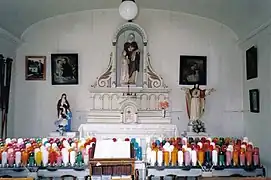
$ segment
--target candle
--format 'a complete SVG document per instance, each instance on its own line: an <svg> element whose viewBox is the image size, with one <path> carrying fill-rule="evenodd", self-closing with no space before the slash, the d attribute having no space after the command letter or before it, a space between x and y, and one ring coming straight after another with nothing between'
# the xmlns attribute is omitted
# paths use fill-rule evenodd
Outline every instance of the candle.
<svg viewBox="0 0 271 180"><path fill-rule="evenodd" d="M158 166L162 166L163 160L163 152L159 150L157 153L157 160Z"/></svg>
<svg viewBox="0 0 271 180"><path fill-rule="evenodd" d="M22 153L22 164L23 166L27 166L28 160L28 156L29 158L28 152L24 151Z"/></svg>
<svg viewBox="0 0 271 180"><path fill-rule="evenodd" d="M183 151L178 151L178 164L179 166L183 166L184 160L184 156Z"/></svg>
<svg viewBox="0 0 271 180"><path fill-rule="evenodd" d="M9 152L8 155L8 163L9 167L13 167L15 160L14 153L13 152Z"/></svg>
<svg viewBox="0 0 271 180"><path fill-rule="evenodd" d="M254 149L253 158L253 162L254 166L259 166L260 164L260 158L259 153L259 149L255 147Z"/></svg>
<svg viewBox="0 0 271 180"><path fill-rule="evenodd" d="M155 166L155 165L157 161L157 157L156 159L157 155L156 151L152 150L154 151L151 151L150 156L150 162L151 166Z"/></svg>
<svg viewBox="0 0 271 180"><path fill-rule="evenodd" d="M15 163L18 168L21 164L21 152L19 151L18 150L15 154Z"/></svg>
<svg viewBox="0 0 271 180"><path fill-rule="evenodd" d="M165 151L164 150L163 155L164 166L169 166L170 157L169 156L169 151Z"/></svg>
<svg viewBox="0 0 271 180"><path fill-rule="evenodd" d="M76 152L75 151L71 151L70 154L70 162L71 166L74 166L76 161Z"/></svg>
<svg viewBox="0 0 271 180"><path fill-rule="evenodd" d="M230 153L229 148L226 152L226 166L230 166L231 164L231 151Z"/></svg>
<svg viewBox="0 0 271 180"><path fill-rule="evenodd" d="M239 164L239 153L237 149L238 148L235 148L233 154L233 166L238 166Z"/></svg>
<svg viewBox="0 0 271 180"><path fill-rule="evenodd" d="M212 162L213 166L217 166L218 164L218 153L216 149L215 148L212 152Z"/></svg>
<svg viewBox="0 0 271 180"><path fill-rule="evenodd" d="M240 166L244 166L245 164L245 150L246 149L242 148L239 156L240 164Z"/></svg>
<svg viewBox="0 0 271 180"><path fill-rule="evenodd" d="M178 155L178 151L179 150L175 149L171 152L171 164L172 166L176 166L177 164Z"/></svg>
<svg viewBox="0 0 271 180"><path fill-rule="evenodd" d="M35 158L36 164L37 166L41 166L42 160L42 152L40 150L36 152L36 157L35 155L36 160Z"/></svg>
<svg viewBox="0 0 271 180"><path fill-rule="evenodd" d="M191 153L192 166L197 166L197 154L196 150L192 150Z"/></svg>
<svg viewBox="0 0 271 180"><path fill-rule="evenodd" d="M204 165L205 153L204 155L205 151L204 153L203 149L199 149L201 150L198 150L198 159L200 166L203 166Z"/></svg>
<svg viewBox="0 0 271 180"><path fill-rule="evenodd" d="M2 167L5 167L7 164L7 160L8 156L7 152L3 151L5 152L2 152Z"/></svg>
<svg viewBox="0 0 271 180"><path fill-rule="evenodd" d="M47 166L48 164L48 163L49 159L48 161L49 156L49 152L46 150L45 149L42 153L42 156L43 166Z"/></svg>
<svg viewBox="0 0 271 180"><path fill-rule="evenodd" d="M187 150L184 154L184 160L185 166L190 166L191 165L191 161L190 152L188 151Z"/></svg>
<svg viewBox="0 0 271 180"><path fill-rule="evenodd" d="M69 154L68 149L64 148L63 148L61 152L62 156L62 158L64 166L68 166L69 162Z"/></svg>

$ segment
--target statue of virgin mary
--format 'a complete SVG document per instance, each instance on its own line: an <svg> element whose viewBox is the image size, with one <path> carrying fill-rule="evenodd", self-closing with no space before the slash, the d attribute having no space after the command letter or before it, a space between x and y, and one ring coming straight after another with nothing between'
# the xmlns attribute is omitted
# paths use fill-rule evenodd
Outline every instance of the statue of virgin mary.
<svg viewBox="0 0 271 180"><path fill-rule="evenodd" d="M58 128L57 131L59 131L62 135L65 132L70 132L71 130L71 126L72 114L70 109L70 105L67 99L67 95L64 93L63 93L58 101L57 105L57 109L58 119L55 123L56 124Z"/></svg>

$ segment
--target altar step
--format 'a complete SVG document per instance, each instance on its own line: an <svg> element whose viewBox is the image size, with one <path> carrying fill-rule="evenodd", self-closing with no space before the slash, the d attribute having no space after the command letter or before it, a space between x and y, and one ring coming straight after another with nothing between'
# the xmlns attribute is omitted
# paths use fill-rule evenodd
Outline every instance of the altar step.
<svg viewBox="0 0 271 180"><path fill-rule="evenodd" d="M83 121L90 123L122 123L121 112L118 110L107 111L105 110L92 110L90 111L78 111L77 114L80 120ZM160 110L150 111L144 110L146 111L139 111L137 114L137 123L142 124L170 124L171 122L171 118L169 113L167 112L165 117L162 117L162 113Z"/></svg>

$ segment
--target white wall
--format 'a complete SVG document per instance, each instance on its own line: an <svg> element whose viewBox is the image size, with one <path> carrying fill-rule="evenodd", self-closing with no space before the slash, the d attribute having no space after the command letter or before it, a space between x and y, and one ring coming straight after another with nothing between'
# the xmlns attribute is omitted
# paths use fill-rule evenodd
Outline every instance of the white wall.
<svg viewBox="0 0 271 180"><path fill-rule="evenodd" d="M259 89L260 93L260 113L251 113L247 111L244 115L244 120L245 134L256 144L260 146L261 152L262 157L266 158L261 158L262 162L267 168L268 175L271 176L271 165L270 150L271 146L270 131L271 123L270 119L271 115L271 108L270 104L271 100L271 85L270 87L271 79L271 62L270 64L271 56L270 48L271 42L271 37L270 33L271 31L271 27L269 27L252 38L242 43L241 46L244 51L243 71L244 77L243 85L244 83L243 93L244 109L249 110L249 89ZM258 78L246 81L246 70L245 51L254 45L258 47Z"/></svg>
<svg viewBox="0 0 271 180"><path fill-rule="evenodd" d="M15 60L17 43L12 36L4 30L0 28L0 54L1 54L5 57L9 57ZM13 135L14 126L13 115L14 115L12 109L13 111L14 100L13 96L14 84L14 80L12 76L10 100L10 111L8 115L8 134L9 136ZM14 68L15 66L14 64L13 66L13 72L15 72ZM2 123L1 117L0 115L0 119ZM1 129L0 131L1 133Z"/></svg>
<svg viewBox="0 0 271 180"><path fill-rule="evenodd" d="M117 10L96 10L81 12L54 17L40 22L30 27L22 36L25 43L20 46L17 51L16 71L15 76L16 85L15 94L16 101L14 109L14 118L15 122L14 131L14 136L43 136L55 129L54 124L56 117L56 102L62 92L67 93L73 111L80 109L88 109L87 102L89 85L93 84L97 76L106 69L111 51L111 41L118 26L125 22L120 18ZM177 124L181 132L188 123L185 108L184 94L178 85L179 59L180 54L191 55L208 55L207 65L208 71L208 88L215 88L217 91L207 98L207 108L204 118L208 131L213 135L244 136L243 123L242 102L242 54L237 44L237 39L234 33L227 27L212 20L190 15L157 10L142 10L136 22L146 30L149 40L149 51L151 55L154 69L163 76L165 81L172 90L171 96L173 115L173 123ZM80 86L52 86L50 72L50 54L59 52L79 52ZM47 81L31 82L25 80L25 55L47 55ZM74 119L72 128L76 129L82 122Z"/></svg>

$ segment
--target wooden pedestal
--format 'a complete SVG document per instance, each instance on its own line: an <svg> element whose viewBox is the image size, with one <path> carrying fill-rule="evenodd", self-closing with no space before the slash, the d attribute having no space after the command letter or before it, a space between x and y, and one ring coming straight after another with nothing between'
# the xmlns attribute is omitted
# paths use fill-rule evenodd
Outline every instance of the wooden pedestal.
<svg viewBox="0 0 271 180"><path fill-rule="evenodd" d="M90 165L90 176L96 175L100 176L101 175L122 176L123 175L135 177L135 159L131 158L127 158L125 159L92 159L89 161Z"/></svg>

